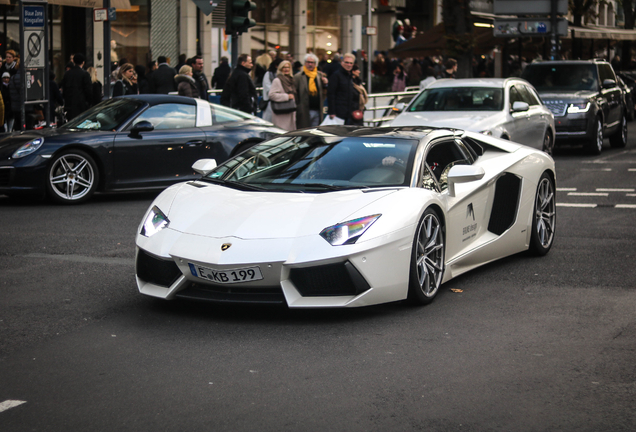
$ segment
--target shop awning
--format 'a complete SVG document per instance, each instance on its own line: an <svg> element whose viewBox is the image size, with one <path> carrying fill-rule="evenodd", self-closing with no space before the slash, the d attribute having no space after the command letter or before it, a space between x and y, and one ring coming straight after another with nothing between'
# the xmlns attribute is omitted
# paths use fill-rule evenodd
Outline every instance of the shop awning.
<svg viewBox="0 0 636 432"><path fill-rule="evenodd" d="M93 8L103 8L103 0L49 0L48 3L57 5L78 7ZM131 5L129 0L110 0L111 7L118 9L131 9ZM15 1L7 0L0 0L0 4L4 4L8 5L17 3Z"/></svg>
<svg viewBox="0 0 636 432"><path fill-rule="evenodd" d="M569 33L571 38L586 39L619 40L636 40L636 30L631 30L616 28L612 28L592 26L588 26L576 27L572 25L568 26Z"/></svg>

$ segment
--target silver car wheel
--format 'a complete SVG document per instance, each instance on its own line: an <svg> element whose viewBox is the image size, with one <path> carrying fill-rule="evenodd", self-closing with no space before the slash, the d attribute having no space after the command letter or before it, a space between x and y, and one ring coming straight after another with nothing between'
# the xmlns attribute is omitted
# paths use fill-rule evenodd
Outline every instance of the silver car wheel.
<svg viewBox="0 0 636 432"><path fill-rule="evenodd" d="M89 197L95 189L97 178L96 170L92 161L82 152L70 152L57 157L53 162L49 170L48 186L53 198L62 202L77 202Z"/></svg>
<svg viewBox="0 0 636 432"><path fill-rule="evenodd" d="M535 227L538 243L544 248L549 248L552 244L554 233L556 216L555 205L555 195L553 185L549 178L543 177L538 187L535 205Z"/></svg>
<svg viewBox="0 0 636 432"><path fill-rule="evenodd" d="M437 292L441 284L444 268L444 252L445 248L442 227L436 214L432 213L428 213L424 217L419 226L416 238L416 244L415 263L417 275L417 281L420 292L424 297L432 299Z"/></svg>

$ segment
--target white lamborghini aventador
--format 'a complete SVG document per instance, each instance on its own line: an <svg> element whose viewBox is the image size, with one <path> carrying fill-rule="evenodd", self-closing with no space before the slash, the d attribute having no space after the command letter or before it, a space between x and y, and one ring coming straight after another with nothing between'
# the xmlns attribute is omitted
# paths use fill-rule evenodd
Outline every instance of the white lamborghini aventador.
<svg viewBox="0 0 636 432"><path fill-rule="evenodd" d="M423 305L432 301L445 281L483 264L526 250L543 256L551 249L555 231L555 163L548 154L528 147L476 133L455 130L418 127L369 128L328 126L296 131L259 144L218 166L214 160L199 160L192 167L202 178L170 187L156 198L141 221L137 235L136 278L140 293L165 299L186 298L221 302L280 303L295 308L356 307L406 299Z"/></svg>

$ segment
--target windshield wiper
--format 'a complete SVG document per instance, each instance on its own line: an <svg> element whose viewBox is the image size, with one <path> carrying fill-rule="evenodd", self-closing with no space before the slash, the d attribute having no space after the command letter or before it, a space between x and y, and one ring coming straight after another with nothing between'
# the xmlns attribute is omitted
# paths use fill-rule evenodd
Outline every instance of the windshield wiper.
<svg viewBox="0 0 636 432"><path fill-rule="evenodd" d="M263 191L267 189L261 187L250 184L229 180L215 179L207 177L204 177L200 180L212 183L233 188L238 190L245 191Z"/></svg>
<svg viewBox="0 0 636 432"><path fill-rule="evenodd" d="M306 187L313 187L336 191L351 189L365 189L369 187L365 186L340 186L321 183L297 183L293 185L296 185Z"/></svg>

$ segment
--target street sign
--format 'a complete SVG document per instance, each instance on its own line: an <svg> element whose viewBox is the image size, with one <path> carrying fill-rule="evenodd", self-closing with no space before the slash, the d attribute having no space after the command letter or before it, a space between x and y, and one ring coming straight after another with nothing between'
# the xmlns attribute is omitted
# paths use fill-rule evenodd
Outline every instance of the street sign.
<svg viewBox="0 0 636 432"><path fill-rule="evenodd" d="M107 8L100 8L98 9L94 9L94 22L101 22L108 21L108 12Z"/></svg>
<svg viewBox="0 0 636 432"><path fill-rule="evenodd" d="M221 2L221 0L192 0L195 4L204 14L204 15L208 15L217 7L218 7Z"/></svg>
<svg viewBox="0 0 636 432"><path fill-rule="evenodd" d="M373 36L377 35L377 27L373 26L366 26L368 27L363 27L363 34L367 35L368 36Z"/></svg>
<svg viewBox="0 0 636 432"><path fill-rule="evenodd" d="M30 6L24 6L23 27L28 28L43 28L45 23L44 14L44 6L38 6L32 5Z"/></svg>
<svg viewBox="0 0 636 432"><path fill-rule="evenodd" d="M496 37L508 37L531 36L547 36L551 35L552 24L549 18L545 18L525 19L521 18L517 19L504 19L496 18L494 24L493 35ZM561 36L567 36L568 28L566 19L559 19L557 23L557 34Z"/></svg>
<svg viewBox="0 0 636 432"><path fill-rule="evenodd" d="M45 53L46 49L44 46L44 31L40 30L25 30L24 33L25 49L25 68L43 68L45 65Z"/></svg>

